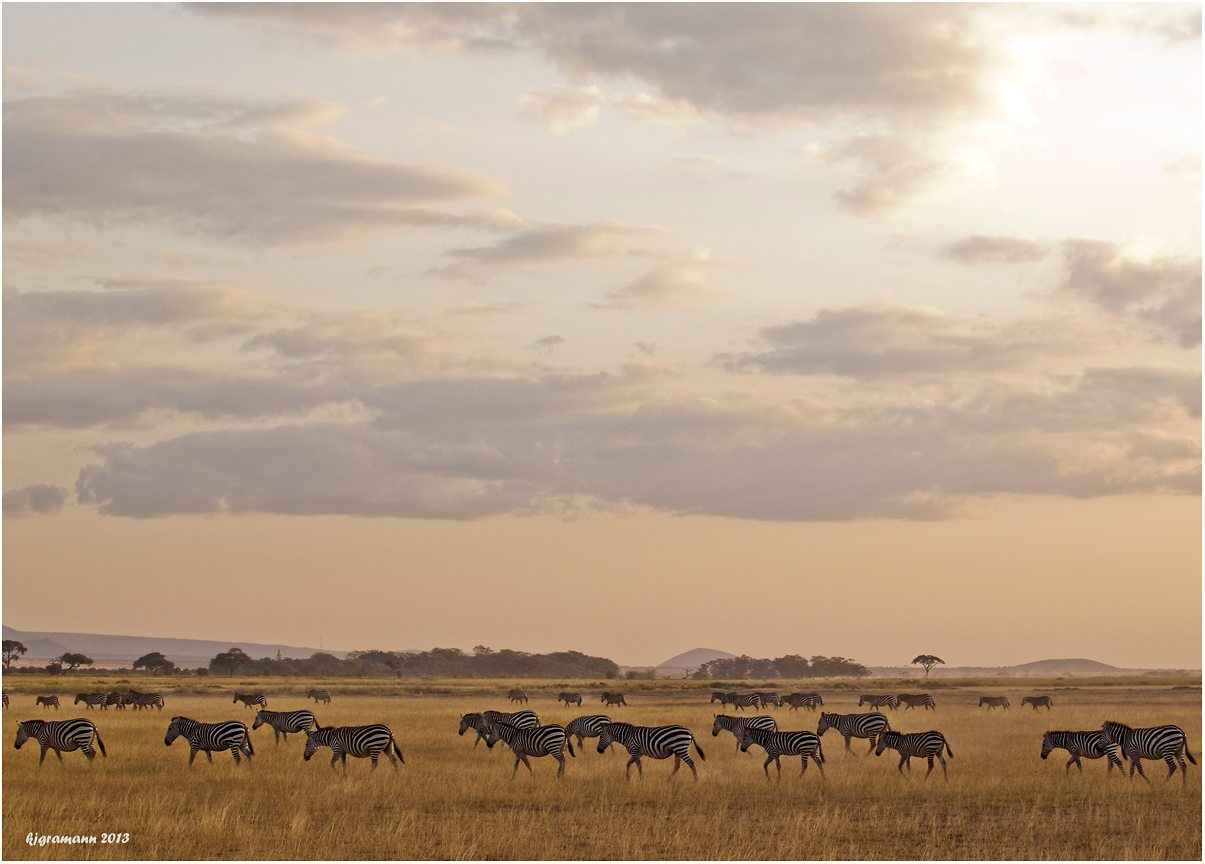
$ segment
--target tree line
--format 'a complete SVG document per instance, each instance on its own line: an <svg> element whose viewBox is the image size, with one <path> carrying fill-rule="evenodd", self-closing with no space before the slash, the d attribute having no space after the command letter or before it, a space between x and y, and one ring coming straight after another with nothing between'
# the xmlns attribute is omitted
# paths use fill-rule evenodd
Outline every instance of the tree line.
<svg viewBox="0 0 1205 864"><path fill-rule="evenodd" d="M772 659L766 658L753 658L743 654L739 657L713 660L702 665L690 676L694 679L703 680L738 679L791 679L845 677L867 677L871 674L867 667L853 660L841 657L814 656L809 659L794 654Z"/></svg>

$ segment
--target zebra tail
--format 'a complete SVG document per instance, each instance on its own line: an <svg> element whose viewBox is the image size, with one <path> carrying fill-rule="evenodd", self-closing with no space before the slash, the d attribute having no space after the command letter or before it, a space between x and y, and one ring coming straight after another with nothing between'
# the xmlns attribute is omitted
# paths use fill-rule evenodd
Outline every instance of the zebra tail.
<svg viewBox="0 0 1205 864"><path fill-rule="evenodd" d="M104 745L101 739L98 731L96 731L95 734L97 744L103 756L107 757L107 753ZM1194 762L1195 765L1195 759Z"/></svg>
<svg viewBox="0 0 1205 864"><path fill-rule="evenodd" d="M943 743L944 743L947 755L951 758L954 758L954 755L951 749L947 739L946 740L943 735Z"/></svg>
<svg viewBox="0 0 1205 864"><path fill-rule="evenodd" d="M1187 741L1185 741L1185 754L1191 763L1195 765L1198 764L1196 760L1192 755L1188 748Z"/></svg>
<svg viewBox="0 0 1205 864"><path fill-rule="evenodd" d="M391 742L393 749L399 760L403 764L405 764L403 755L397 743L395 738L391 735Z"/></svg>
<svg viewBox="0 0 1205 864"><path fill-rule="evenodd" d="M826 762L823 752L822 746L822 742L818 741L818 745L817 750L820 760L822 764Z"/></svg>
<svg viewBox="0 0 1205 864"><path fill-rule="evenodd" d="M700 758L704 761L706 761L706 757L703 751L695 738L694 740L692 735L692 740L694 744L696 750Z"/></svg>
<svg viewBox="0 0 1205 864"><path fill-rule="evenodd" d="M247 752L248 756L254 755L254 751L251 739L249 734L245 736L245 741L247 748Z"/></svg>
<svg viewBox="0 0 1205 864"><path fill-rule="evenodd" d="M571 737L567 733L566 737L565 742L570 755L576 759L576 754L572 746Z"/></svg>

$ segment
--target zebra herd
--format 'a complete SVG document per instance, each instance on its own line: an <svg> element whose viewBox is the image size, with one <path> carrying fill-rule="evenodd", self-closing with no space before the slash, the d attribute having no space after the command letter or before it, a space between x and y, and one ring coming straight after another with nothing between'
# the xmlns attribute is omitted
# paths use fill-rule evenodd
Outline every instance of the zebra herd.
<svg viewBox="0 0 1205 864"><path fill-rule="evenodd" d="M156 707L162 710L165 703L162 695L157 693L143 693L133 690L77 694L73 704L84 703L87 709L98 707L106 710L110 705L122 710L131 705L137 710L144 708ZM60 703L57 695L37 697L36 704L57 709Z"/></svg>
<svg viewBox="0 0 1205 864"><path fill-rule="evenodd" d="M731 704L734 709L752 708L756 709L773 705L780 708L784 703L794 711L803 706L813 710L823 706L823 700L818 693L793 693L781 698L777 692L758 691L744 694L733 692L712 691L710 703L720 702L723 708Z"/></svg>

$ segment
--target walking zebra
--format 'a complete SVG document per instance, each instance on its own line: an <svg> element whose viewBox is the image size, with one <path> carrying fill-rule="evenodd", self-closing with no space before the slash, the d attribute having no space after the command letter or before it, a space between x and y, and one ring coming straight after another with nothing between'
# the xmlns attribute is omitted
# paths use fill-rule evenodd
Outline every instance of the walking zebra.
<svg viewBox="0 0 1205 864"><path fill-rule="evenodd" d="M1027 704L1031 705L1035 712L1039 706L1043 706L1047 707L1048 711L1052 708L1052 700L1048 695L1041 696L1031 696L1023 697L1021 704L1023 708Z"/></svg>
<svg viewBox="0 0 1205 864"><path fill-rule="evenodd" d="M82 700L89 710L99 705L102 709L106 707L107 701L107 695L104 693L95 693L91 694L77 694L73 704L79 704Z"/></svg>
<svg viewBox="0 0 1205 864"><path fill-rule="evenodd" d="M102 754L107 757L106 751L98 731L92 721L81 717L69 720L57 721L27 720L19 721L15 744L15 748L19 750L26 741L32 738L37 740L41 749L39 768L43 764L47 751L53 749L61 764L62 760L61 752L70 752L78 749L82 750L91 763L96 755L91 743L94 739Z"/></svg>
<svg viewBox="0 0 1205 864"><path fill-rule="evenodd" d="M254 752L247 728L242 722L232 720L215 723L203 723L178 715L172 719L164 740L165 746L170 746L179 737L184 737L190 744L189 764L191 767L198 751L205 750L208 761L213 764L212 751L230 750L237 766L241 762L240 751L245 752L249 765Z"/></svg>
<svg viewBox="0 0 1205 864"><path fill-rule="evenodd" d="M125 694L130 700L129 704L133 704L136 710L140 710L144 708L148 709L153 706L162 710L164 707L164 699L162 695L158 693L142 693L137 691L129 690Z"/></svg>
<svg viewBox="0 0 1205 864"><path fill-rule="evenodd" d="M730 700L730 694L725 693L718 691L712 691L710 703L713 704L717 700L721 702L722 707L726 706Z"/></svg>
<svg viewBox="0 0 1205 864"><path fill-rule="evenodd" d="M563 692L558 695L558 702L564 701L567 707L571 704L576 704L581 707L582 701L582 696L578 693L571 693Z"/></svg>
<svg viewBox="0 0 1205 864"><path fill-rule="evenodd" d="M576 757L565 728L559 725L553 724L531 728L518 728L505 722L495 722L486 743L490 749L500 739L510 746L516 757L512 778L513 780L521 761L535 777L527 756L542 756L551 755L559 762L558 778L563 776L566 764L563 751L567 748L571 756Z"/></svg>
<svg viewBox="0 0 1205 864"><path fill-rule="evenodd" d="M948 782L948 775L943 750L953 759L954 755L943 735L936 731L905 734L889 730L882 733L877 744L876 755L882 755L883 751L888 748L897 750L901 757L898 769L902 775L905 764L911 770L910 760L914 756L927 758L928 770L925 776L926 781L933 770L935 757L939 760L943 769L943 775Z"/></svg>
<svg viewBox="0 0 1205 864"><path fill-rule="evenodd" d="M1135 729L1114 721L1105 721L1101 730L1104 744L1117 743L1123 755L1131 760L1130 775L1131 781L1135 770L1149 783L1141 764L1141 759L1163 759L1169 767L1168 781L1175 772L1177 761L1180 767L1182 780L1186 786L1186 767L1184 756L1195 765L1197 762L1188 749L1185 733L1179 726L1171 725Z"/></svg>
<svg viewBox="0 0 1205 864"><path fill-rule="evenodd" d="M580 747L584 747L584 739L598 737L603 726L612 722L607 715L587 715L575 719L569 722L565 727L567 735L576 736Z"/></svg>
<svg viewBox="0 0 1205 864"><path fill-rule="evenodd" d="M691 732L683 726L674 725L655 727L636 726L626 723L611 723L604 726L600 733L597 752L601 754L613 743L618 743L629 751L630 757L625 769L625 779L630 779L630 766L635 763L643 780L641 757L646 756L656 759L663 759L673 755L675 759L673 771L668 779L672 779L679 769L681 762L685 762L691 769L697 783L698 777L696 768L689 755L689 748L692 742L701 759L707 759Z"/></svg>
<svg viewBox="0 0 1205 864"><path fill-rule="evenodd" d="M249 708L257 705L266 710L267 705L266 698L261 694L246 694L235 693L233 703L243 702L245 706Z"/></svg>
<svg viewBox="0 0 1205 864"><path fill-rule="evenodd" d="M755 693L745 694L729 693L728 699L734 709L739 710L746 708L752 708L756 710L763 706L759 695Z"/></svg>
<svg viewBox="0 0 1205 864"><path fill-rule="evenodd" d="M935 712L935 703L930 694L899 694L897 697L898 702L906 706L905 710L911 709L920 706L927 710L931 709Z"/></svg>
<svg viewBox="0 0 1205 864"><path fill-rule="evenodd" d="M523 690L513 689L508 691L508 699L512 702L519 702L524 703L528 702L528 696Z"/></svg>
<svg viewBox="0 0 1205 864"><path fill-rule="evenodd" d="M48 708L53 706L57 710L60 706L59 698L56 694L51 696L40 696L36 698L36 704L42 705Z"/></svg>
<svg viewBox="0 0 1205 864"><path fill-rule="evenodd" d="M754 694L757 695L760 701L762 706L767 708L772 704L776 707L781 707L782 703L778 693L774 692L766 692L758 691Z"/></svg>
<svg viewBox="0 0 1205 864"><path fill-rule="evenodd" d="M745 727L737 734L741 752L747 752L750 745L755 744L762 747L768 753L763 768L768 781L768 764L775 762L779 781L781 778L781 768L780 757L784 755L801 755L801 777L806 771L809 756L811 756L824 778L824 758L819 736L808 731L787 731L783 732L760 729L753 727Z"/></svg>
<svg viewBox="0 0 1205 864"><path fill-rule="evenodd" d="M890 729L889 722L885 715L875 712L843 715L821 712L816 735L821 736L829 729L834 728L845 738L845 750L852 753L850 746L851 738L862 738L869 739L870 747L866 755L874 751L877 736Z"/></svg>
<svg viewBox="0 0 1205 864"><path fill-rule="evenodd" d="M806 707L810 710L815 711L817 707L823 707L823 701L821 697L818 693L795 693L790 694L783 698L783 702L790 706L790 710L797 710L801 707Z"/></svg>
<svg viewBox="0 0 1205 864"><path fill-rule="evenodd" d="M115 706L119 709L124 710L126 706L123 702L121 693L115 691L106 693L106 699L104 707L111 705Z"/></svg>
<svg viewBox="0 0 1205 864"><path fill-rule="evenodd" d="M1005 696L982 696L979 701L979 706L988 705L989 711L996 707L1000 707L1004 710L1008 710L1010 706L1009 698Z"/></svg>
<svg viewBox="0 0 1205 864"><path fill-rule="evenodd" d="M312 698L316 703L323 703L328 704L332 701L330 691L323 689L306 689L305 694L306 698Z"/></svg>
<svg viewBox="0 0 1205 864"><path fill-rule="evenodd" d="M477 733L477 737L474 741L474 748L482 740L487 738L492 726L495 722L502 721L519 728L533 728L539 726L539 719L534 711L523 710L511 713L492 711L462 715L459 734L463 736L468 729L474 729Z"/></svg>
<svg viewBox="0 0 1205 864"><path fill-rule="evenodd" d="M899 701L895 695L862 695L859 701L858 706L868 705L873 708L889 707L894 710L898 707Z"/></svg>
<svg viewBox="0 0 1205 864"><path fill-rule="evenodd" d="M274 735L278 745L282 734L287 745L287 734L306 731L317 725L314 714L307 709L282 712L262 710L258 711L251 730L257 729L265 723L273 727Z"/></svg>
<svg viewBox="0 0 1205 864"><path fill-rule="evenodd" d="M605 706L622 705L626 706L626 701L622 693L617 693L603 692L601 701L607 705Z"/></svg>
<svg viewBox="0 0 1205 864"><path fill-rule="evenodd" d="M757 729L765 731L777 731L777 726L774 718L768 715L759 715L751 717L736 717L725 715L714 715L713 732L713 737L717 737L721 730L728 730L736 737L739 750L739 744L743 730L748 729Z"/></svg>
<svg viewBox="0 0 1205 864"><path fill-rule="evenodd" d="M1054 749L1066 749L1071 757L1065 767L1065 772L1069 772L1070 766L1074 763L1083 774L1080 758L1097 759L1107 755L1108 772L1110 776L1114 762L1124 774L1124 767L1118 755L1120 747L1115 743L1105 743L1102 732L1098 731L1048 731L1044 736L1041 751L1041 757L1044 761Z"/></svg>
<svg viewBox="0 0 1205 864"><path fill-rule="evenodd" d="M396 771L399 761L404 765L404 758L389 727L383 724L374 724L354 727L319 727L312 732L305 730L307 740L303 759L308 762L320 746L330 747L333 753L331 765L333 771L337 761L342 760L343 769L346 774L346 760L348 755L358 758L370 757L373 771L377 768L379 755L384 752Z"/></svg>

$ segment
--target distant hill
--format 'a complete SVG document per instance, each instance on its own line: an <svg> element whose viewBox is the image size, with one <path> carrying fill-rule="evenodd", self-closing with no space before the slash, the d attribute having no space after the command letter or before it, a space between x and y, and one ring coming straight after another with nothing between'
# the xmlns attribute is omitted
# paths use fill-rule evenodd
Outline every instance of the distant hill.
<svg viewBox="0 0 1205 864"><path fill-rule="evenodd" d="M1078 659L1051 659L1022 664L1012 667L1013 672L1023 674L1049 676L1105 676L1118 674L1121 670L1114 666L1088 659L1076 658Z"/></svg>
<svg viewBox="0 0 1205 864"><path fill-rule="evenodd" d="M659 664L657 668L670 667L696 667L717 659L731 659L737 655L715 649L703 648L696 648L673 657Z"/></svg>

